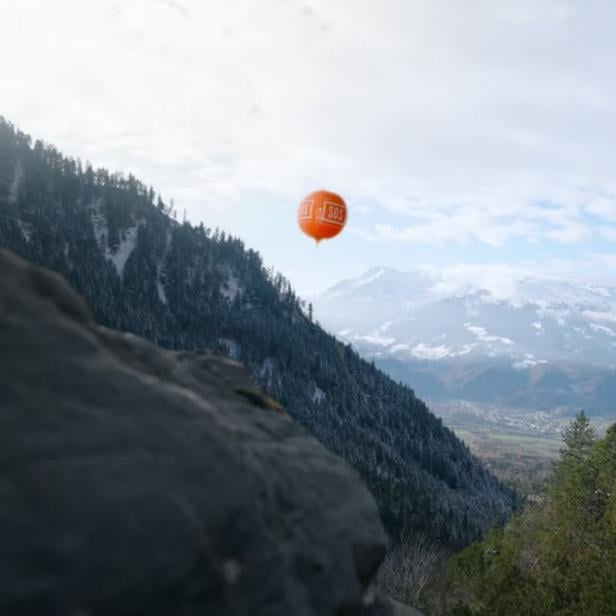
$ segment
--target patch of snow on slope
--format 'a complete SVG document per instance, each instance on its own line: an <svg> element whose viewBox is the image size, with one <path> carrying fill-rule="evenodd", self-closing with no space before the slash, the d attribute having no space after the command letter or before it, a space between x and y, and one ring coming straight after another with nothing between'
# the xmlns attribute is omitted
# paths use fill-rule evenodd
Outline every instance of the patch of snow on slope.
<svg viewBox="0 0 616 616"><path fill-rule="evenodd" d="M408 344L398 344L388 349L391 353L398 352L409 351L411 356L417 359L435 361L443 359L461 357L470 353L479 345L476 343L465 344L457 348L445 345L431 345L422 342L412 346Z"/></svg>
<svg viewBox="0 0 616 616"><path fill-rule="evenodd" d="M326 398L326 394L315 384L314 389L312 396L312 402L319 404L320 403Z"/></svg>
<svg viewBox="0 0 616 616"><path fill-rule="evenodd" d="M548 363L547 360L541 360L537 359L531 354L526 354L524 359L517 361L512 364L512 367L517 370L521 370L529 368L540 364L544 364Z"/></svg>
<svg viewBox="0 0 616 616"><path fill-rule="evenodd" d="M25 240L25 241L29 243L31 239L32 231L31 227L27 224L20 220L17 220L17 224Z"/></svg>
<svg viewBox="0 0 616 616"><path fill-rule="evenodd" d="M221 289L221 294L231 303L241 291L240 283L236 275L230 272L226 282Z"/></svg>
<svg viewBox="0 0 616 616"><path fill-rule="evenodd" d="M356 336L354 340L360 340L367 343L386 347L390 346L396 342L396 338L385 337L380 335L378 331L376 331L371 334L362 336Z"/></svg>
<svg viewBox="0 0 616 616"><path fill-rule="evenodd" d="M403 351L407 351L411 350L411 346L408 344L397 344L392 346L389 350L393 353L395 353Z"/></svg>
<svg viewBox="0 0 616 616"><path fill-rule="evenodd" d="M21 160L19 159L16 164L12 182L9 188L8 200L10 204L16 203L18 199L19 189L22 183L24 175L23 166Z"/></svg>
<svg viewBox="0 0 616 616"><path fill-rule="evenodd" d="M492 335L488 334L486 329L480 326L475 326L470 323L465 323L464 325L466 330L475 335L477 339L483 342L500 342L504 344L511 345L515 344L510 338Z"/></svg>
<svg viewBox="0 0 616 616"><path fill-rule="evenodd" d="M159 299L161 303L166 305L167 303L167 299L163 284L162 284L160 280L157 280L157 292Z"/></svg>
<svg viewBox="0 0 616 616"><path fill-rule="evenodd" d="M436 346L430 346L423 343L420 343L413 347L411 351L414 356L419 359L434 360L439 360L451 356L453 350L449 347L444 345Z"/></svg>
<svg viewBox="0 0 616 616"><path fill-rule="evenodd" d="M121 241L117 251L114 253L109 250L107 252L107 258L112 261L120 277L122 277L124 268L127 261L136 246L139 227L139 225L137 225L127 230L124 237Z"/></svg>
<svg viewBox="0 0 616 616"><path fill-rule="evenodd" d="M455 357L466 355L470 353L477 345L476 343L472 343L470 344L465 344L460 350L456 351L451 355Z"/></svg>
<svg viewBox="0 0 616 616"><path fill-rule="evenodd" d="M170 247L172 236L170 231L167 231L166 238L166 242L164 251L157 268L157 290L158 296L160 301L165 305L167 304L167 298L163 282L161 278L162 268L166 260L167 255Z"/></svg>

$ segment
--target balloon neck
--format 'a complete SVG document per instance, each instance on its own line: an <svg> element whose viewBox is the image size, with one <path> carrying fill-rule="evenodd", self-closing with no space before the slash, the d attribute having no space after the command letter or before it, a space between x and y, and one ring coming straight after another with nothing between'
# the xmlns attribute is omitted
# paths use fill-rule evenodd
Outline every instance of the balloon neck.
<svg viewBox="0 0 616 616"><path fill-rule="evenodd" d="M316 239L315 237L315 241L318 248L319 242L320 244L321 239Z"/></svg>

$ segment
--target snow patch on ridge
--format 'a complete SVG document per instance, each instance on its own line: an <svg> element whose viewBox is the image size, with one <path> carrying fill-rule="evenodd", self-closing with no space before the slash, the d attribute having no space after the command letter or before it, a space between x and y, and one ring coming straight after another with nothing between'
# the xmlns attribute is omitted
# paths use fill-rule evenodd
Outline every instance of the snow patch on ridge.
<svg viewBox="0 0 616 616"><path fill-rule="evenodd" d="M500 336L490 335L488 334L486 329L480 326L475 326L470 323L465 323L464 325L465 329L476 336L479 341L486 342L499 342L508 345L512 345L515 343L509 338Z"/></svg>
<svg viewBox="0 0 616 616"><path fill-rule="evenodd" d="M430 346L420 342L411 349L412 354L419 359L434 360L443 359L452 355L452 349L449 347L444 345L436 346Z"/></svg>
<svg viewBox="0 0 616 616"><path fill-rule="evenodd" d="M537 365L544 364L548 364L547 360L543 360L537 359L531 354L526 354L524 358L513 363L512 367L517 370L521 370L529 368Z"/></svg>
<svg viewBox="0 0 616 616"><path fill-rule="evenodd" d="M421 342L414 345L408 344L398 344L391 346L388 350L389 353L407 354L416 359L435 361L450 358L460 357L469 354L477 347L477 343L464 344L460 347L454 347L442 344L438 345L432 345Z"/></svg>
<svg viewBox="0 0 616 616"><path fill-rule="evenodd" d="M381 336L377 330L371 334L366 335L362 336L355 336L354 340L360 340L367 343L376 345L386 347L390 346L396 342L395 338Z"/></svg>

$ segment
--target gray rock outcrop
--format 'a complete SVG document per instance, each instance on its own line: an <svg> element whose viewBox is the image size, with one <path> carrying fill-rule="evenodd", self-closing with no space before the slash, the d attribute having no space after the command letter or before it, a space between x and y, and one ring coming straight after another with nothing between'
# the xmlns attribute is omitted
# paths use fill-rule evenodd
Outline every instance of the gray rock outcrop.
<svg viewBox="0 0 616 616"><path fill-rule="evenodd" d="M353 470L299 427L273 402L259 392L238 364L215 355L164 351L138 338L106 330L94 324L86 306L59 276L35 267L0 249L0 611L0 615L108 615L297 616L361 614L365 590L384 554L385 539L374 501Z"/></svg>

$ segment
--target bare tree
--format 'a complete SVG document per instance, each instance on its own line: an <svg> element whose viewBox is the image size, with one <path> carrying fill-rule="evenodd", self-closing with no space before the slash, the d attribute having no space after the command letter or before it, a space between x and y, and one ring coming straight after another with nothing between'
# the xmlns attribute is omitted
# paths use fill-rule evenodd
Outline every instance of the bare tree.
<svg viewBox="0 0 616 616"><path fill-rule="evenodd" d="M415 606L419 605L422 592L436 571L437 567L447 555L446 550L440 545L421 534L403 535L399 543L390 551L378 572L377 585L381 590L407 604Z"/></svg>

